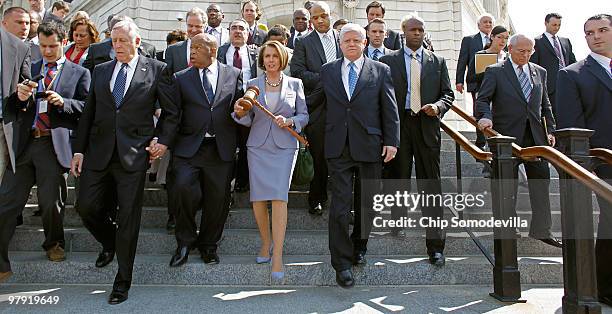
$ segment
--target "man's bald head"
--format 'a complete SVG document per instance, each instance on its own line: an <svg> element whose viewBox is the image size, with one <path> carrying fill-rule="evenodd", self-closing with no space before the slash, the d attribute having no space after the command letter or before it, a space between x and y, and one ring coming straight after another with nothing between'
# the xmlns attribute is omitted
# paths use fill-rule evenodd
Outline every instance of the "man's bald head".
<svg viewBox="0 0 612 314"><path fill-rule="evenodd" d="M207 68L214 62L216 62L217 46L217 39L212 35L205 33L200 33L191 38L190 55L190 61L193 66L199 69Z"/></svg>
<svg viewBox="0 0 612 314"><path fill-rule="evenodd" d="M194 42L208 46L208 47L218 49L216 37L207 33L200 33L195 36L191 39L193 43Z"/></svg>

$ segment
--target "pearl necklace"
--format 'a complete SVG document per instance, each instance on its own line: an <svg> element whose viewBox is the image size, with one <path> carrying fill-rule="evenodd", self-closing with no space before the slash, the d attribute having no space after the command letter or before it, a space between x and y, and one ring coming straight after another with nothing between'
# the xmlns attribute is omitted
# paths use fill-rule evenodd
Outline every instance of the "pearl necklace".
<svg viewBox="0 0 612 314"><path fill-rule="evenodd" d="M266 84L272 87L277 87L281 84L282 80L282 74L278 82L276 83L271 83L268 79L267 75L264 75Z"/></svg>

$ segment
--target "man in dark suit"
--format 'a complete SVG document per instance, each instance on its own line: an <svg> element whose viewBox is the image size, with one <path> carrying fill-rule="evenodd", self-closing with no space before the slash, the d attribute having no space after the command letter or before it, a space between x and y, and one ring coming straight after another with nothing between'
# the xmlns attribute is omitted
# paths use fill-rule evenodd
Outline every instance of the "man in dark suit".
<svg viewBox="0 0 612 314"><path fill-rule="evenodd" d="M101 42L90 45L87 57L83 63L83 67L87 68L91 72L93 72L94 67L99 64L115 59L116 53L113 48L113 47L110 37ZM141 42L138 48L138 54L150 58L155 59L156 55L155 47L153 45L143 42ZM114 25L119 22L126 20L133 21L129 16L115 16L108 21L108 29L112 30Z"/></svg>
<svg viewBox="0 0 612 314"><path fill-rule="evenodd" d="M187 33L187 40L175 44L170 46L166 49L166 55L165 57L167 65L167 70L170 71L170 75L185 69L192 64L189 63L190 57L190 50L191 40L194 36L203 32L207 17L205 12L201 9L196 7L191 9L187 12L185 17Z"/></svg>
<svg viewBox="0 0 612 314"><path fill-rule="evenodd" d="M572 50L571 41L567 38L557 36L561 26L561 20L562 16L556 13L546 14L545 21L546 32L535 38L535 51L531 57L530 62L540 65L547 70L547 86L549 99L552 105L553 113L556 113L556 99L555 95L556 87L557 74L559 70L576 62L576 59Z"/></svg>
<svg viewBox="0 0 612 314"><path fill-rule="evenodd" d="M366 8L366 13L368 22L368 26L365 27L367 33L370 22L376 18L382 19L384 20L385 13L386 11L384 7L382 2L376 1L372 1ZM399 50L402 46L400 35L398 32L391 29L387 29L385 38L384 39L384 46L389 49L394 50Z"/></svg>
<svg viewBox="0 0 612 314"><path fill-rule="evenodd" d="M364 58L362 51L366 44L366 32L360 25L349 23L343 27L340 33L340 44L344 57L326 64L321 68L321 80L326 98L325 135L325 157L328 161L331 183L332 201L329 214L329 242L332 264L336 272L336 282L343 287L350 287L354 285L354 281L351 268L353 264L364 264L368 238L372 227L373 209L366 207L365 212L355 209L355 226L353 234L349 234L350 211L352 206L353 178L354 168L359 169L361 180L374 180L381 179L383 155L386 163L395 157L399 143L399 120L390 69L387 65Z"/></svg>
<svg viewBox="0 0 612 314"><path fill-rule="evenodd" d="M293 14L293 26L291 29L291 35L288 41L287 46L288 48L293 49L295 48L295 43L297 39L305 36L309 34L308 26L310 18L310 12L304 8L300 8L295 10Z"/></svg>
<svg viewBox="0 0 612 314"><path fill-rule="evenodd" d="M17 89L18 83L30 78L31 71L30 66L30 54L28 46L15 36L0 27L0 68L1 72L0 101L0 182L2 182L5 171L15 171L15 167L10 166L15 164L15 151L13 147L12 135L14 130L14 123L17 119L18 111L12 103L18 101L18 96ZM7 279L11 274L10 269L0 268L0 283ZM21 100L23 106L28 99L27 95L23 95ZM8 256L2 255L0 258L8 260ZM31 82L32 88L36 84Z"/></svg>
<svg viewBox="0 0 612 314"><path fill-rule="evenodd" d="M137 246L146 171L149 165L149 156L146 150L150 142L168 145L172 136L163 127L165 123L176 123L177 115L166 93L168 89L164 63L138 55L137 50L140 40L137 27L131 19L116 23L111 33L116 59L99 65L94 69L89 97L78 127L77 137L73 145L74 156L71 165L72 173L80 177L79 205L78 210L85 226L101 244L103 249L96 262L96 267L104 267L113 260L116 251L119 267L109 299L109 304L117 304L127 300L132 278L133 264ZM116 191L119 208L115 226L108 218L108 209L101 203L111 187ZM163 110L156 129L152 119L158 100Z"/></svg>
<svg viewBox="0 0 612 314"><path fill-rule="evenodd" d="M248 31L248 23L243 19L239 18L230 23L230 42L219 47L217 54L217 60L223 64L232 65L236 68L242 70L243 86L245 89L247 80L257 77L257 56L258 50L252 46L247 45ZM238 148L239 148L236 165L235 174L234 192L245 192L249 190L249 181L246 142L248 138L249 128L242 126L238 126Z"/></svg>
<svg viewBox="0 0 612 314"><path fill-rule="evenodd" d="M179 42L185 41L186 39L186 32L179 29L171 31L167 34L166 39L167 47L168 47ZM160 61L165 62L166 56L166 50L164 50L156 52L156 59Z"/></svg>
<svg viewBox="0 0 612 314"><path fill-rule="evenodd" d="M262 45L267 39L267 31L263 28L266 27L258 22L263 14L258 4L254 1L247 1L242 4L241 11L241 17L246 21L248 25L247 34L247 45L254 45L258 47Z"/></svg>
<svg viewBox="0 0 612 314"><path fill-rule="evenodd" d="M243 84L240 70L230 65L226 65L217 61L217 42L215 36L208 34L199 34L192 38L190 59L193 67L174 74L173 94L181 120L178 124L169 125L170 132L176 135L173 141L173 161L175 204L178 214L176 236L178 246L175 255L171 258L170 266L175 267L182 265L186 262L191 248L199 248L202 260L207 264L217 264L220 260L216 252L217 243L221 238L229 208L227 204L237 142L237 125L231 117L234 102L243 95ZM200 231L198 235L195 220L196 211L203 206Z"/></svg>
<svg viewBox="0 0 612 314"><path fill-rule="evenodd" d="M311 21L315 30L308 35L297 40L290 66L292 76L301 79L304 85L307 106L309 113L309 123L305 130L309 140L314 168L314 177L310 184L308 200L309 204L309 213L322 216L322 211L327 199L327 187L328 173L324 150L325 122L325 98L320 72L323 64L333 61L343 56L338 41L338 34L331 27L329 4L322 1L312 2L310 10Z"/></svg>
<svg viewBox="0 0 612 314"><path fill-rule="evenodd" d="M69 128L76 128L78 118L83 108L90 84L90 73L80 66L66 60L63 54L63 41L66 35L63 25L53 22L41 24L38 30L41 48L44 59L32 65L32 76L44 73L44 77L38 83L37 87L23 85L18 91L28 98L25 110L16 110L17 118L13 123L13 144L16 160L14 166L16 171L8 170L0 188L0 267L2 271L10 270L10 263L8 259L8 247L16 226L16 219L26 205L33 184L38 185L38 207L41 212L45 237L43 245L49 260L57 262L65 260L64 247L63 214L65 209L66 177L72 155L70 144ZM46 97L31 98L33 92L46 92Z"/></svg>
<svg viewBox="0 0 612 314"><path fill-rule="evenodd" d="M398 155L385 170L384 178L410 180L414 158L418 190L430 194L441 195L440 166L440 153L441 145L440 120L450 108L454 99L445 59L423 48L425 24L421 18L415 15L407 15L402 20L401 26L406 39L406 45L401 49L381 58L381 62L390 66L399 108L401 142ZM430 263L441 267L446 262L443 253L445 243L444 230L433 228L426 228L426 245ZM443 209L440 203L421 207L422 216L434 218L443 218ZM393 219L400 219L404 214L398 208L392 208ZM400 229L394 229L395 234L399 233Z"/></svg>
<svg viewBox="0 0 612 314"><path fill-rule="evenodd" d="M547 75L546 70L539 66L528 61L534 49L534 41L524 35L516 34L509 39L509 50L510 56L507 60L488 67L478 94L476 115L480 129L493 128L501 134L516 138L515 143L522 147L541 145L549 145L554 146L554 137L552 133L555 129L555 124L548 96L546 83ZM520 162L524 164L528 180L528 185L533 217L531 221L529 236L556 247L562 247L562 243L551 234L551 214L549 194L550 177L549 166L545 160L539 161L518 161L514 167L515 193L518 186L518 167ZM544 117L548 129L545 130L542 121Z"/></svg>
<svg viewBox="0 0 612 314"><path fill-rule="evenodd" d="M378 62L381 57L394 51L384 46L383 43L386 37L387 29L386 23L381 18L375 18L369 22L367 29L368 43L367 47L364 50L364 56Z"/></svg>
<svg viewBox="0 0 612 314"><path fill-rule="evenodd" d="M556 93L558 108L556 115L558 128L566 128L570 127L590 129L596 131L590 139L590 148L601 148L612 149L612 126L609 119L612 115L612 54L612 16L608 14L599 14L588 19L584 26L585 37L591 52L587 58L572 65L560 70L558 74ZM612 204L601 198L597 198L600 210L598 235L596 245L596 257L598 292L599 301L612 307L612 243ZM595 169L596 174L607 182L612 184L612 165L604 164Z"/></svg>
<svg viewBox="0 0 612 314"><path fill-rule="evenodd" d="M228 42L229 42L229 31L227 27L223 27L222 23L224 19L224 13L220 5L212 3L208 6L206 10L207 18L208 19L207 24L205 28L205 32L212 35L217 39L218 47Z"/></svg>
<svg viewBox="0 0 612 314"><path fill-rule="evenodd" d="M495 22L493 16L489 14L483 14L478 19L477 25L479 30L477 34L463 37L457 63L456 78L456 89L459 93L463 94L466 89L465 83L467 83L467 92L471 93L473 108L474 115L476 111L476 92L477 85L476 76L472 69L469 65L475 57L476 52L483 50L486 45L491 42L490 34ZM484 134L476 129L477 138L475 144L482 149L486 144L486 140ZM486 173L488 168L485 166L482 173Z"/></svg>

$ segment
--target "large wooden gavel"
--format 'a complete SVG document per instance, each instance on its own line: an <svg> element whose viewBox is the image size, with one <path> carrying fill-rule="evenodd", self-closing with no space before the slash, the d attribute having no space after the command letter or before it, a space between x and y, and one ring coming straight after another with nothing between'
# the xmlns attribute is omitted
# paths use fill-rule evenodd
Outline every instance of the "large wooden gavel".
<svg viewBox="0 0 612 314"><path fill-rule="evenodd" d="M249 111L255 106L257 107L270 117L271 119L275 120L276 116L266 108L257 101L257 99L260 93L259 89L255 86L251 86L247 88L247 89L243 97L237 100L237 104L244 108L244 110ZM286 130L294 137L305 146L309 145L307 140L303 137L298 134L295 130L288 126L281 127Z"/></svg>

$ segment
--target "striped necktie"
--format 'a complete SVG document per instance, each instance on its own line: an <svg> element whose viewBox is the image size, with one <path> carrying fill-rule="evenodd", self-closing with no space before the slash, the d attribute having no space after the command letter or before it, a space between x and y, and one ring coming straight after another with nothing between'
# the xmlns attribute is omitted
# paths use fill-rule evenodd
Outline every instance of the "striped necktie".
<svg viewBox="0 0 612 314"><path fill-rule="evenodd" d="M421 110L421 92L420 88L421 72L421 66L419 62L418 57L419 57L416 52L412 52L411 58L410 71L410 108L413 113L416 114Z"/></svg>
<svg viewBox="0 0 612 314"><path fill-rule="evenodd" d="M556 55L559 60L559 68L564 68L565 66L565 62L562 55L561 50L558 39L557 37L553 35L552 38L553 40L555 53Z"/></svg>
<svg viewBox="0 0 612 314"><path fill-rule="evenodd" d="M330 62L336 59L336 47L331 36L329 34L325 34L323 37L323 45L325 53L326 58L326 62Z"/></svg>
<svg viewBox="0 0 612 314"><path fill-rule="evenodd" d="M351 98L353 94L357 83L358 77L356 69L356 66L354 62L350 62L349 65L349 77L348 75L349 91L350 96Z"/></svg>
<svg viewBox="0 0 612 314"><path fill-rule="evenodd" d="M373 54L372 58L374 61L378 61L379 59L379 55L380 51L377 49L376 48L373 52Z"/></svg>
<svg viewBox="0 0 612 314"><path fill-rule="evenodd" d="M523 67L522 66L518 66L519 76L519 82L523 93L527 102L529 102L530 97L532 89L531 83L527 74L523 71Z"/></svg>

